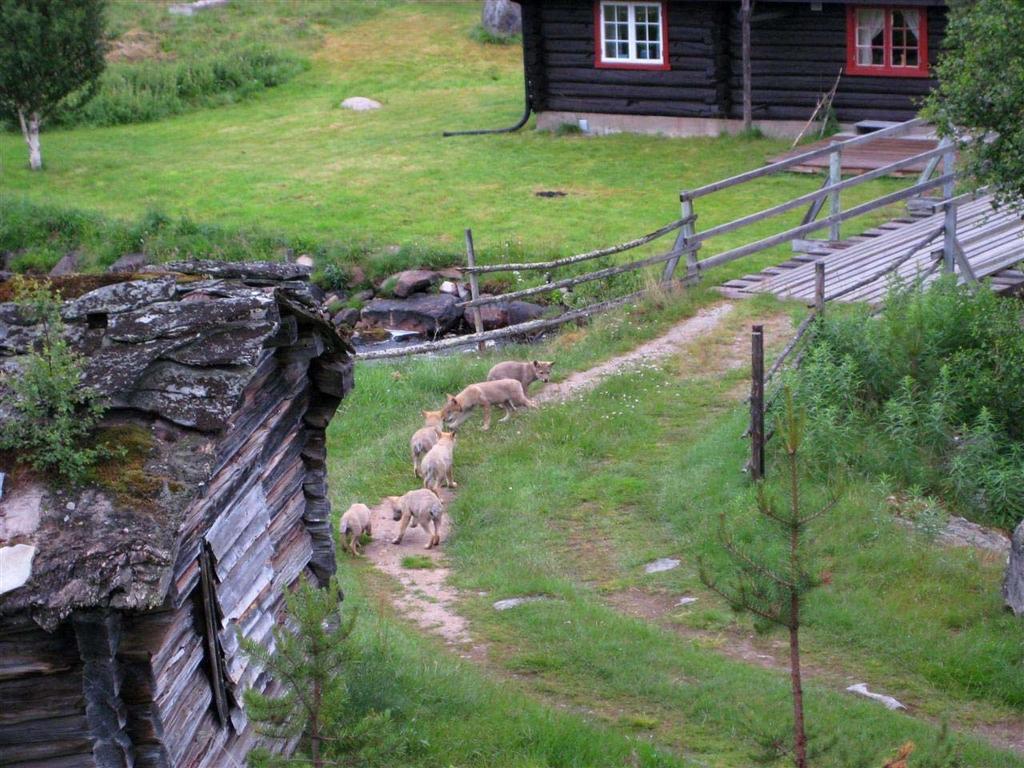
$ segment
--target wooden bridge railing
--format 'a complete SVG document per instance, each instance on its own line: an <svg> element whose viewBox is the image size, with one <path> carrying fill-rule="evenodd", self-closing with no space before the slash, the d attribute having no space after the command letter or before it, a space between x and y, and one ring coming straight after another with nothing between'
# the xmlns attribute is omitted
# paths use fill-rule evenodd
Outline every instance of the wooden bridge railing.
<svg viewBox="0 0 1024 768"><path fill-rule="evenodd" d="M361 359L409 355L476 343L481 350L485 341L530 333L588 316L644 294L642 290L620 300L603 301L584 309L571 310L557 317L484 332L479 307L534 296L663 264L662 284L696 282L705 271L827 228L830 241L839 240L842 223L899 201L921 198L925 192L942 187L943 197L935 205L946 210L943 244L945 268L967 260L957 256L955 182L955 148L946 140L939 145L843 181L841 175L842 152L885 138L902 135L926 124L924 120L917 119L818 148L718 181L680 193L681 217L647 234L624 243L549 261L482 265L476 264L472 230L466 230L467 264L460 270L469 277L470 298L459 305L473 321L475 334L392 349L358 353ZM699 232L697 228L697 201L706 196L769 176L828 155L830 171L822 187L752 214L746 215ZM716 237L736 232L808 205L801 224L700 259L698 254ZM905 170L925 161L925 172L910 186L845 209L841 206L843 192L899 170ZM677 233L672 247L663 253L555 280L551 272L645 246L673 232ZM544 270L546 279L540 284L492 296L480 296L479 274ZM685 271L677 276L678 263L685 258ZM933 176L941 161L942 174ZM819 217L827 204L828 215Z"/></svg>

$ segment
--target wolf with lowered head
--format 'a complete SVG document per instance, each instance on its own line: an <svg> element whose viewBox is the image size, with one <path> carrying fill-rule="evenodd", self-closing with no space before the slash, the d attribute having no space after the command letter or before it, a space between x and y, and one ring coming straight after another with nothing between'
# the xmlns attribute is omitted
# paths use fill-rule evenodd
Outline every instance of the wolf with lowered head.
<svg viewBox="0 0 1024 768"><path fill-rule="evenodd" d="M517 406L537 408L536 403L528 398L520 381L513 379L502 379L494 381L487 381L469 385L456 396L446 395L447 401L442 410L445 420L453 431L469 418L473 409L477 407L482 407L484 414L483 430L489 430L491 407L496 406L505 411L505 415L500 421L506 421Z"/></svg>

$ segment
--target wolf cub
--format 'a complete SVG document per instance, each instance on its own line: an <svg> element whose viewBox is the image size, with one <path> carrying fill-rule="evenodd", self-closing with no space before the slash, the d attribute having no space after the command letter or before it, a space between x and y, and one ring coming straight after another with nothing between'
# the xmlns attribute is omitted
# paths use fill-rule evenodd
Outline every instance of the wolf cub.
<svg viewBox="0 0 1024 768"><path fill-rule="evenodd" d="M372 512L365 504L355 503L342 515L339 526L339 531L343 538L343 542L354 555L359 556L359 540L363 532L372 536L371 526L372 522Z"/></svg>
<svg viewBox="0 0 1024 768"><path fill-rule="evenodd" d="M447 395L447 401L442 410L445 420L453 431L469 418L473 409L478 406L483 407L484 417L483 430L489 430L491 405L497 406L506 412L501 421L506 421L516 406L524 406L530 408L537 408L536 404L526 396L522 383L514 379L499 379L470 385L456 396Z"/></svg>
<svg viewBox="0 0 1024 768"><path fill-rule="evenodd" d="M487 377L488 382L502 379L515 379L521 383L525 393L533 380L548 383L554 362L533 360L529 362L507 361L499 363L490 370Z"/></svg>
<svg viewBox="0 0 1024 768"><path fill-rule="evenodd" d="M444 511L444 505L440 498L431 490L425 488L408 492L402 496L389 496L385 498L383 503L391 508L395 519L401 519L399 533L391 544L400 545L410 521L414 519L428 536L427 549L440 545L440 529L441 521ZM431 522L433 526L432 536L428 526Z"/></svg>
<svg viewBox="0 0 1024 768"><path fill-rule="evenodd" d="M437 442L424 457L421 463L421 473L424 483L424 487L430 489L439 495L442 484L452 488L458 487L453 478L453 452L455 441L455 432L442 432Z"/></svg>
<svg viewBox="0 0 1024 768"><path fill-rule="evenodd" d="M436 411L421 411L424 418L424 427L416 431L410 439L410 446L414 475L421 478L421 462L423 458L437 442L442 432L443 420L443 410Z"/></svg>

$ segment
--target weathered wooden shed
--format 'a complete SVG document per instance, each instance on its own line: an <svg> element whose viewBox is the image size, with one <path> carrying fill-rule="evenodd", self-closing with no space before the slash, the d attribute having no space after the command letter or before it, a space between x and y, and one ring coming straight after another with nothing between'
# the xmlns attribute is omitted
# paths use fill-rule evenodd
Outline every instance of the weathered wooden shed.
<svg viewBox="0 0 1024 768"><path fill-rule="evenodd" d="M586 120L591 131L632 130L682 135L711 134L734 128L742 113L742 60L740 0L522 0L524 61L528 95L541 129ZM832 106L839 122L904 121L914 116L919 102L934 84L932 72L946 26L946 0L906 0L892 4L855 3L844 0L756 0L751 19L751 74L753 118L767 133L796 133L809 119L821 95L830 91L842 70Z"/></svg>
<svg viewBox="0 0 1024 768"><path fill-rule="evenodd" d="M87 357L84 379L110 406L100 432L127 447L125 454L104 463L95 481L72 491L6 465L0 508L0 759L3 766L238 766L259 738L245 716L241 694L251 686L266 691L275 683L239 650L236 631L270 647L273 626L282 619L283 594L305 574L323 583L336 570L327 496L325 427L352 383L352 350L321 311L319 290L308 282L308 269L295 265L192 262L96 288L62 305L68 340ZM11 376L40 334L12 304L0 304L0 370Z"/></svg>

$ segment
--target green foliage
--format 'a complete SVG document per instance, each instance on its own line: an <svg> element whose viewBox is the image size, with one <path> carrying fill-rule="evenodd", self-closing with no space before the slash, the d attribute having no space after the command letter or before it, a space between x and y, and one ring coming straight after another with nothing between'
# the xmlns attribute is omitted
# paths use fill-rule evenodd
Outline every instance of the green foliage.
<svg viewBox="0 0 1024 768"><path fill-rule="evenodd" d="M71 103L55 113L52 123L64 126L85 125L116 125L156 120L197 108L231 104L286 82L309 66L308 62L285 50L255 45L248 47L177 62L144 62L111 65L100 78L96 95L83 106Z"/></svg>
<svg viewBox="0 0 1024 768"><path fill-rule="evenodd" d="M504 46L513 45L517 45L521 43L522 37L518 34L506 36L493 33L485 28L482 24L478 24L469 31L469 38L475 42L486 45L499 45Z"/></svg>
<svg viewBox="0 0 1024 768"><path fill-rule="evenodd" d="M103 15L106 0L0 0L0 36L5 42L0 48L0 110L15 114L37 113L42 117L49 117L72 93L83 99L104 68Z"/></svg>
<svg viewBox="0 0 1024 768"><path fill-rule="evenodd" d="M939 86L928 98L924 114L937 123L942 134L957 139L968 171L978 185L992 184L999 200L1024 207L1024 125L1020 118L1024 108L1024 5L1018 0L962 0L951 4L951 14L937 71Z"/></svg>
<svg viewBox="0 0 1024 768"><path fill-rule="evenodd" d="M343 765L362 766L394 764L406 749L406 740L392 724L390 711L368 711L357 716L353 714L348 680L353 666L359 662L359 652L350 639L357 616L355 610L346 614L342 609L343 593L335 579L323 590L303 580L296 591L285 594L289 622L274 629L275 649L272 654L262 645L239 634L239 640L244 652L260 662L283 687L277 695L268 696L250 689L245 696L246 710L260 733L280 740L299 739L299 755L285 758L262 749L253 752L249 759L254 768L273 768L295 765L297 760L307 760L313 767Z"/></svg>
<svg viewBox="0 0 1024 768"><path fill-rule="evenodd" d="M890 474L904 487L919 486L939 495L948 495L966 517L1011 529L1024 515L1024 501L1012 491L1024 474L1020 441L1024 438L1024 414L1017 405L1024 396L1024 379L1010 373L1024 366L1024 335L1020 326L1024 306L1016 299L1001 299L987 289L975 291L946 277L922 292L917 285L891 287L883 312L877 319L869 319L865 310L828 313L802 369L790 382L810 416L807 445L810 466L820 477L843 466L872 474Z"/></svg>
<svg viewBox="0 0 1024 768"><path fill-rule="evenodd" d="M0 398L0 407L6 418L0 438L0 450L16 451L16 459L40 471L51 472L61 479L73 483L79 482L100 456L100 449L83 445L104 411L91 391L81 386L82 360L69 346L63 335L59 298L53 295L44 285L16 277L16 304L20 314L27 324L40 324L43 330L38 351L28 354L19 374L3 377L4 390Z"/></svg>

